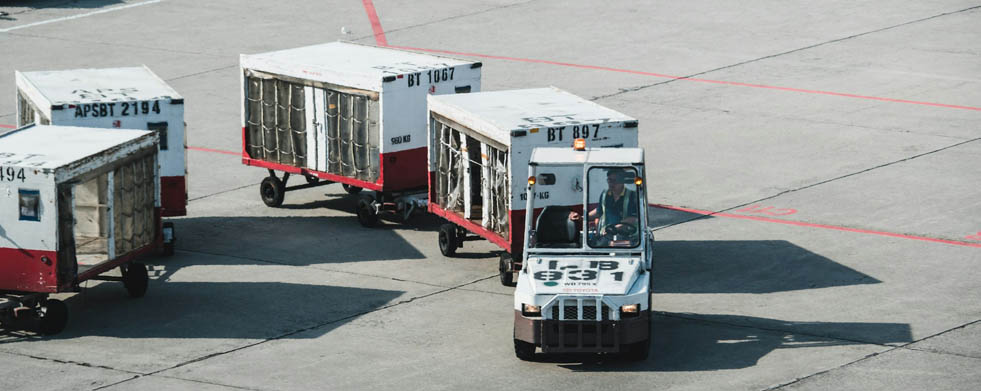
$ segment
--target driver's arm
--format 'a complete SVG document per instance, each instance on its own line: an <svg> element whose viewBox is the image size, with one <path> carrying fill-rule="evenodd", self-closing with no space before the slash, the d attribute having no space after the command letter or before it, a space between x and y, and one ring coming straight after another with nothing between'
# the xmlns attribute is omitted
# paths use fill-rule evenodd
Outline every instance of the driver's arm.
<svg viewBox="0 0 981 391"><path fill-rule="evenodd" d="M600 211L601 207L597 205L597 207L589 211L588 216L590 220L592 220L600 217Z"/></svg>
<svg viewBox="0 0 981 391"><path fill-rule="evenodd" d="M628 215L621 219L621 223L628 223L634 226L638 226L639 217L638 215L639 207L639 203L637 197L637 193L633 193L633 194L628 201L631 205L628 205Z"/></svg>

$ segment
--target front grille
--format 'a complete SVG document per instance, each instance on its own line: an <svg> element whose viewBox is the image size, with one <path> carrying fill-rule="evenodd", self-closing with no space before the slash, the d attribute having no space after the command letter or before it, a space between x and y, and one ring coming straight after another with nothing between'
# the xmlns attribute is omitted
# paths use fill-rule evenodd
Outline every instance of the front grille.
<svg viewBox="0 0 981 391"><path fill-rule="evenodd" d="M619 326L617 321L571 321L545 320L542 324L542 349L546 352L619 352Z"/></svg>
<svg viewBox="0 0 981 391"><path fill-rule="evenodd" d="M551 313L550 319L557 320L601 320L603 321L611 319L610 314L610 308L599 299L593 298L572 298L568 299L560 299L560 302L551 306ZM597 318L597 306L598 302L601 306L601 312ZM580 318L579 309L579 302L582 302L582 315Z"/></svg>

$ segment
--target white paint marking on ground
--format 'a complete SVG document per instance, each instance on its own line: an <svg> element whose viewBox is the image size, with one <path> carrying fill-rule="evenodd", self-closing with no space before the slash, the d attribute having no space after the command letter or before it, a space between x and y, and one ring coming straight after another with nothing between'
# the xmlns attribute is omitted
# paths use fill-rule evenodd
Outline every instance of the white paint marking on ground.
<svg viewBox="0 0 981 391"><path fill-rule="evenodd" d="M158 3L164 0L151 0L145 2L130 4L91 12L87 13L52 19L48 20L31 23L23 25L15 26L4 29L0 29L0 33L41 25L86 17L98 14L106 13L150 4Z"/></svg>

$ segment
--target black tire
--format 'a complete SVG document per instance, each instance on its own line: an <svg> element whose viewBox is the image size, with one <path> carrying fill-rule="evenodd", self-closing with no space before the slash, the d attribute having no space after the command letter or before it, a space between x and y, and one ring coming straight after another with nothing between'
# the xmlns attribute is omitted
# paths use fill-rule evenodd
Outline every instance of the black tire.
<svg viewBox="0 0 981 391"><path fill-rule="evenodd" d="M501 285L510 287L514 286L514 274L512 271L508 271L508 264L512 262L512 258L511 254L505 252L501 254L499 263L500 279Z"/></svg>
<svg viewBox="0 0 981 391"><path fill-rule="evenodd" d="M536 347L534 344L523 341L514 338L514 348L515 354L517 358L523 361L532 361L535 356Z"/></svg>
<svg viewBox="0 0 981 391"><path fill-rule="evenodd" d="M142 297L145 295L148 285L148 274L146 266L144 264L136 262L132 262L124 270L122 278L125 287L131 297L137 298Z"/></svg>
<svg viewBox="0 0 981 391"><path fill-rule="evenodd" d="M356 211L359 223L364 227L369 228L376 226L378 221L378 216L375 210L372 206L373 200L370 196L360 196L357 204Z"/></svg>
<svg viewBox="0 0 981 391"><path fill-rule="evenodd" d="M624 345L621 353L624 358L631 361L644 361L649 357L650 345L650 338L649 338L641 342L637 342L632 344Z"/></svg>
<svg viewBox="0 0 981 391"><path fill-rule="evenodd" d="M269 207L277 207L282 205L285 195L285 184L278 178L270 176L263 179L260 185L260 195L264 203Z"/></svg>
<svg viewBox="0 0 981 391"><path fill-rule="evenodd" d="M68 320L68 309L65 303L56 299L46 299L42 305L43 313L40 318L39 325L39 330L42 335L54 335L63 331L67 324Z"/></svg>
<svg viewBox="0 0 981 391"><path fill-rule="evenodd" d="M172 234L170 242L163 242L163 255L168 257L174 255L175 249L175 245L177 240L176 233L174 229L174 224L171 222L164 222L162 226L165 230L169 228Z"/></svg>
<svg viewBox="0 0 981 391"><path fill-rule="evenodd" d="M362 190L362 188L346 184L342 184L343 189L348 193L353 195L356 194L360 193Z"/></svg>
<svg viewBox="0 0 981 391"><path fill-rule="evenodd" d="M457 236L457 229L455 224L449 223L443 223L440 227L438 235L438 243L441 254L447 257L451 257L454 256L459 244L459 239Z"/></svg>

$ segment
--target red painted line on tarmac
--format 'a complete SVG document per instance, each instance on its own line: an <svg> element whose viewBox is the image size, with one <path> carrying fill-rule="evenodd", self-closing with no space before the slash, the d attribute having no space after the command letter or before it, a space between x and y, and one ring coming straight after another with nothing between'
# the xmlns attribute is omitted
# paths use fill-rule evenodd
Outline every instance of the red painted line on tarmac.
<svg viewBox="0 0 981 391"><path fill-rule="evenodd" d="M892 237L954 245L981 248L981 243L972 243L910 235L901 234L889 232L869 230L803 222L774 219L764 217L739 215L720 212L715 212L658 204L651 204L649 205L657 208L673 210L708 216L714 216L774 223L804 227L825 229Z"/></svg>
<svg viewBox="0 0 981 391"><path fill-rule="evenodd" d="M829 91L804 89L737 82L706 79L694 78L610 67L577 64L546 60L520 58L443 50L407 47L403 46L387 45L388 47L408 50L474 57L523 62L544 64L613 72L624 73L677 80L726 85L812 94L816 94L850 98L939 107L966 110L981 111L981 107L967 106L938 103L862 95Z"/></svg>
<svg viewBox="0 0 981 391"><path fill-rule="evenodd" d="M382 27L372 0L363 0L363 4L368 17L372 26L376 43L380 46L388 46L387 40L385 36L385 33Z"/></svg>
<svg viewBox="0 0 981 391"><path fill-rule="evenodd" d="M402 46L390 45L389 46L372 0L363 0L364 7L373 29L376 42L379 46L416 51L513 61L544 64L639 75L678 80L764 89L813 94L898 103L977 111L981 111L981 107L957 105L862 95L829 91L804 89L796 88L707 79L694 78L641 71L608 67L568 63L555 61L501 56L433 49L418 48Z"/></svg>
<svg viewBox="0 0 981 391"><path fill-rule="evenodd" d="M241 155L241 152L238 152L222 150L206 148L201 147L187 146L186 149L191 150L199 151L216 153L234 155L238 156Z"/></svg>

